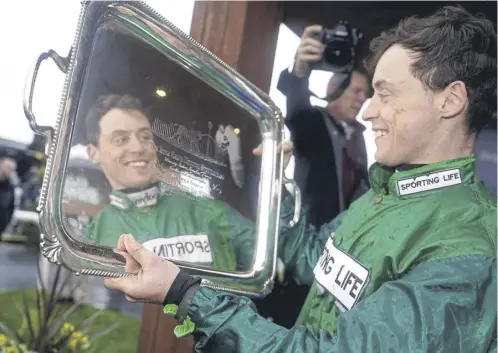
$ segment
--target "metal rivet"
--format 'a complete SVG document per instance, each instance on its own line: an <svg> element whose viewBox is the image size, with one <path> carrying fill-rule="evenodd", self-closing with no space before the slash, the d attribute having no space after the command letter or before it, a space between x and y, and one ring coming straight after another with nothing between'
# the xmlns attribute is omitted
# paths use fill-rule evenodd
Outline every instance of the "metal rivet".
<svg viewBox="0 0 498 353"><path fill-rule="evenodd" d="M382 200L382 196L380 195L376 195L376 196L373 201L373 204L379 204Z"/></svg>

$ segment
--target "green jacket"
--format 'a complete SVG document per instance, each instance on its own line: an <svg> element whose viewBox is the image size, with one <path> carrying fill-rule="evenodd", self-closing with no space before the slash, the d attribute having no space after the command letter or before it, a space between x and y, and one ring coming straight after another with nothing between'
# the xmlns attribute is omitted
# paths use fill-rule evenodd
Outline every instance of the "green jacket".
<svg viewBox="0 0 498 353"><path fill-rule="evenodd" d="M314 283L296 325L290 331L259 317L249 299L201 287L193 297L189 315L195 324L196 352L253 352L402 353L486 353L496 350L497 306L496 246L497 228L496 200L482 185L475 173L474 159L470 157L421 167L410 171L400 172L375 164L370 169L371 190L351 206L347 213L318 230L308 226L304 215L295 228L282 227L279 242L279 256L294 273L300 283ZM292 216L292 201L288 197L283 201L284 219Z"/></svg>
<svg viewBox="0 0 498 353"><path fill-rule="evenodd" d="M146 189L127 193L115 190L110 195L111 205L106 206L92 221L86 230L86 238L100 245L115 247L121 234L131 234L148 248L161 256L185 262L203 264L219 270L248 270L252 264L252 250L255 235L253 223L222 202L193 196L180 192L161 193L158 186L154 185Z"/></svg>

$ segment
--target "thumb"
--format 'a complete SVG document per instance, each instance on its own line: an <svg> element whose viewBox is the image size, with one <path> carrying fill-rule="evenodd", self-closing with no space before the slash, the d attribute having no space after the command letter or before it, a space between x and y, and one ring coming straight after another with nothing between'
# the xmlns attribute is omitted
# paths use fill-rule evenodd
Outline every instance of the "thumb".
<svg viewBox="0 0 498 353"><path fill-rule="evenodd" d="M153 263L155 255L144 247L143 245L136 241L134 237L130 234L127 234L124 240L126 250L133 258L135 260L140 264L142 268L150 267Z"/></svg>
<svg viewBox="0 0 498 353"><path fill-rule="evenodd" d="M104 286L109 289L113 290L117 290L122 292L128 295L129 294L133 291L136 284L136 280L137 280L135 276L127 276L129 277L114 278L110 278L108 277L104 278Z"/></svg>
<svg viewBox="0 0 498 353"><path fill-rule="evenodd" d="M294 146L292 141L288 140L287 140L283 142L280 147L283 153L285 154L289 154L289 153L293 152L293 148Z"/></svg>

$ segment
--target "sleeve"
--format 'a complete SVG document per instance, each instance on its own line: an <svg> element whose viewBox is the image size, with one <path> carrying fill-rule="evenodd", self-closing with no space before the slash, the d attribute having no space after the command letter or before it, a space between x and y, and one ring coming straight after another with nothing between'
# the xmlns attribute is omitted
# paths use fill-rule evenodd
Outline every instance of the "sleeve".
<svg viewBox="0 0 498 353"><path fill-rule="evenodd" d="M306 210L303 210L300 220L294 227L290 227L289 223L293 216L294 208L294 200L288 193L283 199L282 203L280 231L278 245L278 256L285 265L286 269L292 272L297 283L301 285L307 284L311 284L314 278L313 273L314 268L322 254L325 243L329 236L338 228L347 212L343 212L330 222L324 225L319 229L308 223Z"/></svg>
<svg viewBox="0 0 498 353"><path fill-rule="evenodd" d="M249 299L204 288L197 290L190 307L190 315L195 325L196 352L251 353L255 352L274 353L351 353L364 352L368 353L391 352L401 353L430 352L447 353L492 352L496 340L497 306L496 258L491 259L480 256L465 256L430 264L420 265L400 279L385 283L374 293L362 301L350 311L341 314L338 319L337 330L333 336L324 327L318 332L313 333L303 326L297 326L289 330L268 321L258 315Z"/></svg>
<svg viewBox="0 0 498 353"><path fill-rule="evenodd" d="M281 72L277 86L279 91L286 96L286 123L291 127L294 120L299 117L298 112L309 109L311 107L310 100L311 93L308 88L309 84L309 77L307 76L300 78L289 72L287 68Z"/></svg>

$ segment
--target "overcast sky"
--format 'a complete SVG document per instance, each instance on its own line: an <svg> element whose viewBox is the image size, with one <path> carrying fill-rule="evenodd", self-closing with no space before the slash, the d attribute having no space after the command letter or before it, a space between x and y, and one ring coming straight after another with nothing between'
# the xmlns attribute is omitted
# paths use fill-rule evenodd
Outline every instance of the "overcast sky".
<svg viewBox="0 0 498 353"><path fill-rule="evenodd" d="M0 94L2 105L0 120L0 137L6 138L29 144L33 138L33 133L30 129L24 114L22 105L25 83L28 72L39 54L52 48L61 55L66 56L72 43L79 13L80 5L79 0L27 0L6 2L2 7L3 18L0 22L0 41L3 46L0 69ZM63 75L51 60L47 60L42 66L38 75L33 104L33 110L39 125L54 125L57 116L64 79ZM276 88L279 73L288 66L293 57L300 39L283 24L280 29L270 92L270 96L285 114L285 98ZM148 0L147 3L186 33L190 31L194 0L175 1L161 0ZM366 134L370 160L372 160L374 146L370 134ZM326 77L320 81L327 81Z"/></svg>
<svg viewBox="0 0 498 353"><path fill-rule="evenodd" d="M80 7L80 0L26 0L6 2L2 6L3 19L0 23L0 41L2 45L2 55L0 61L0 94L2 105L0 120L0 137L6 138L25 143L32 142L33 134L27 122L22 107L26 77L38 55L46 50L53 49L62 56L66 56L72 43L77 23ZM54 125L57 116L64 80L64 76L51 60L47 60L42 65L38 75L33 104L33 110L39 125ZM194 0L171 1L161 0L148 0L147 3L185 32L189 33L190 29Z"/></svg>

